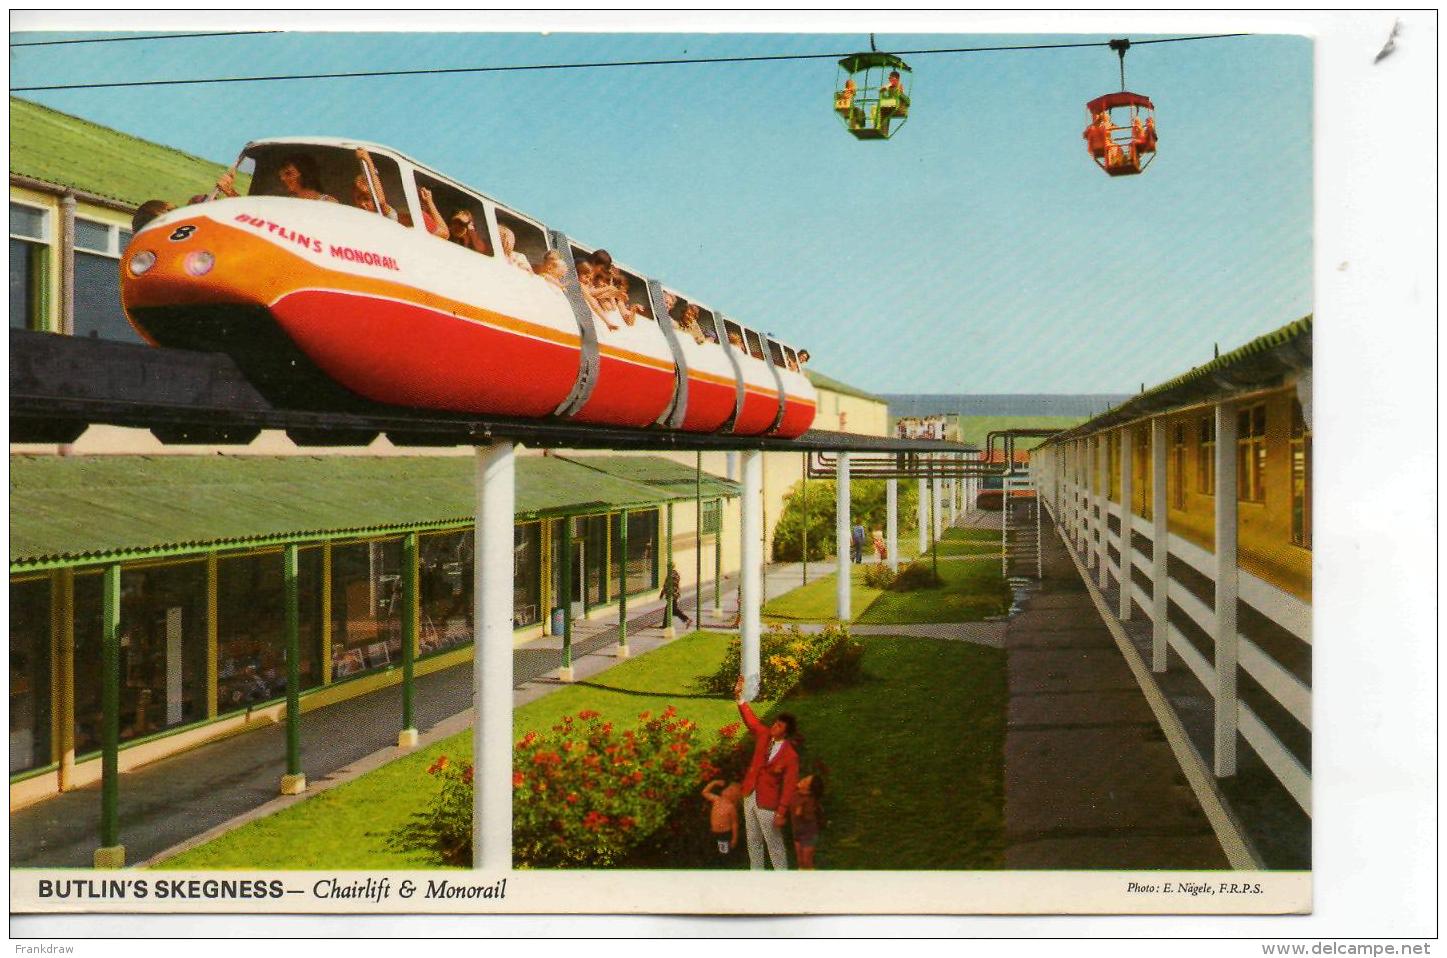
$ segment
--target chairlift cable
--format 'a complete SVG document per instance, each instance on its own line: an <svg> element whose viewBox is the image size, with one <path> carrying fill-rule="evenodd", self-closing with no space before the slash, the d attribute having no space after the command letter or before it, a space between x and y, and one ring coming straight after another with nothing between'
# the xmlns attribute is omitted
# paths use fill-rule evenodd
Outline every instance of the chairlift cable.
<svg viewBox="0 0 1447 958"><path fill-rule="evenodd" d="M131 36L124 36L38 41L14 42L9 43L10 48L96 43L148 40L202 38L276 34L287 31L273 30L263 31L240 31Z"/></svg>
<svg viewBox="0 0 1447 958"><path fill-rule="evenodd" d="M648 60L577 62L571 63L514 65L309 74L298 74L42 85L10 88L10 93L91 89L301 80L514 72L626 67L793 61L798 60L836 60L850 54L835 53L679 58ZM896 56L911 56L1110 47L1110 42L1092 41L1087 42L952 48L931 48L897 51ZM1229 34L1186 36L1134 41L1134 45L1247 37L1253 34L1235 33Z"/></svg>

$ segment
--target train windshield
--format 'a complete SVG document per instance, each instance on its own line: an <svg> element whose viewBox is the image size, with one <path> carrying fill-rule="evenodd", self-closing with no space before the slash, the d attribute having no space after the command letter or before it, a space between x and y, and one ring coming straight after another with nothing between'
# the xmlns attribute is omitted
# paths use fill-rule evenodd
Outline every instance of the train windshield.
<svg viewBox="0 0 1447 958"><path fill-rule="evenodd" d="M746 329L745 332L748 345L748 351L753 357L760 360L764 360L764 354L759 335L755 331Z"/></svg>
<svg viewBox="0 0 1447 958"><path fill-rule="evenodd" d="M335 202L379 213L406 226L411 224L399 164L387 155L356 148L289 143L252 145L243 155L236 168L238 184L246 174L251 178L247 195L289 197Z"/></svg>

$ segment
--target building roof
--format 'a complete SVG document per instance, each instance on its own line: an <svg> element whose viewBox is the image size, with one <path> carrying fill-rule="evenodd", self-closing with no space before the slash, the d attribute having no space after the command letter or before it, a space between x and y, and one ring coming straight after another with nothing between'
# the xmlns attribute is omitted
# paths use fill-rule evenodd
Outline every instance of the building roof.
<svg viewBox="0 0 1447 958"><path fill-rule="evenodd" d="M59 186L68 187L136 206L149 199L163 198L180 204L193 194L209 190L225 166L12 96L10 100L10 172Z"/></svg>
<svg viewBox="0 0 1447 958"><path fill-rule="evenodd" d="M1114 408L1075 427L1052 436L1042 446L1075 438L1163 412L1250 390L1266 388L1281 384L1288 374L1310 368L1312 363L1312 316L1309 315L1270 332L1183 374L1132 397Z"/></svg>
<svg viewBox="0 0 1447 958"><path fill-rule="evenodd" d="M670 499L694 499L696 491L696 472L694 468L670 459L648 456L612 456L602 455L558 457L614 477L643 485ZM704 472L698 475L697 491L703 498L736 497L740 494L741 485Z"/></svg>
<svg viewBox="0 0 1447 958"><path fill-rule="evenodd" d="M822 389L875 402L883 403L887 402L883 397L869 393L810 369L806 371L809 381L818 389Z"/></svg>
<svg viewBox="0 0 1447 958"><path fill-rule="evenodd" d="M10 559L12 571L263 544L282 540L376 534L407 528L453 526L472 521L475 505L473 457L249 456L10 456ZM628 468L617 464L624 457L608 457L611 472L550 455L517 457L516 515L523 519L660 504L693 496L692 470L655 457L636 457ZM690 477L686 496L647 480L675 475L680 469ZM731 495L724 482L712 479L713 495Z"/></svg>

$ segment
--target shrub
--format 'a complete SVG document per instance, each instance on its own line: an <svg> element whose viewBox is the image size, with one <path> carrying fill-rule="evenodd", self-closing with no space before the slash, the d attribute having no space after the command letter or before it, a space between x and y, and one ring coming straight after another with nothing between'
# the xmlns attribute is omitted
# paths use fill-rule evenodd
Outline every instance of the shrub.
<svg viewBox="0 0 1447 958"><path fill-rule="evenodd" d="M441 790L429 804L411 816L408 822L387 838L387 845L398 851L427 851L448 866L469 867L472 862L472 834L473 766L469 763L455 763L445 754L438 757L427 770L427 774L441 779Z"/></svg>
<svg viewBox="0 0 1447 958"><path fill-rule="evenodd" d="M779 699L808 678L809 688L838 684L828 676L829 670L843 661L842 653L829 654L837 645L852 646L861 657L864 649L850 637L847 627L829 623L819 633L803 633L798 626L771 626L761 637L759 698L769 700ZM720 667L700 683L703 691L731 696L737 676L741 674L741 642L735 638L730 643ZM856 663L844 666L852 678L858 678Z"/></svg>
<svg viewBox="0 0 1447 958"><path fill-rule="evenodd" d="M863 576L864 584L871 588L883 590L890 589L896 578L896 573L887 563L880 562L865 565Z"/></svg>
<svg viewBox="0 0 1447 958"><path fill-rule="evenodd" d="M606 867L616 865L670 819L677 804L716 775L735 749L740 725L736 722L719 730L719 741L709 748L700 744L697 723L681 718L671 706L661 714L641 713L639 726L619 731L594 710L566 716L548 733L530 731L515 743L513 767L513 855L515 867ZM432 851L444 864L470 865L473 788L471 766L457 767L444 755L427 772L442 777L442 791L387 841L394 849Z"/></svg>
<svg viewBox="0 0 1447 958"><path fill-rule="evenodd" d="M901 592L906 592L929 588L935 588L943 585L943 580L937 575L929 564L918 560L901 570L890 587L890 591Z"/></svg>
<svg viewBox="0 0 1447 958"><path fill-rule="evenodd" d="M832 479L808 482L808 551L810 561L820 560L835 552L836 487ZM773 535L772 561L801 561L805 512L801 483L796 483L787 495ZM867 530L882 529L886 521L886 481L881 479L860 480L851 483L852 520L863 523ZM901 533L913 528L916 514L917 490L914 483L900 483L898 490L898 511Z"/></svg>

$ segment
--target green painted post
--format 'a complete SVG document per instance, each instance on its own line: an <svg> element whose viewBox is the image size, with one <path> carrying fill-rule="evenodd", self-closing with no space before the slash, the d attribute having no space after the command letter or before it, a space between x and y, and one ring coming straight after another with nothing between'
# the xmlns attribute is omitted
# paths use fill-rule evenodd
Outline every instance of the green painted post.
<svg viewBox="0 0 1447 958"><path fill-rule="evenodd" d="M674 556L673 552L674 536L674 502L669 502L667 512L667 537L666 560L664 564L664 573L666 578L669 569L674 568ZM666 637L671 637L673 631L674 611L674 599L670 594L665 601L663 628Z"/></svg>
<svg viewBox="0 0 1447 958"><path fill-rule="evenodd" d="M284 573L285 629L287 672L287 708L286 753L287 777L301 776L300 745L300 719L299 694L300 678L298 560L298 547L294 542L284 546Z"/></svg>
<svg viewBox="0 0 1447 958"><path fill-rule="evenodd" d="M808 585L808 535L809 513L808 486L808 473L807 469L808 453L802 453L801 458L802 490L802 529L801 536L802 548L801 552L803 584Z"/></svg>
<svg viewBox="0 0 1447 958"><path fill-rule="evenodd" d="M620 513L620 527L618 564L620 585L619 606L619 657L626 657L628 648L627 600L628 594L627 564L628 544L628 511L624 508Z"/></svg>
<svg viewBox="0 0 1447 958"><path fill-rule="evenodd" d="M716 499L718 524L714 531L714 537L715 547L714 551L715 565L714 590L714 606L715 610L721 609L721 582L722 546L721 541L723 498Z"/></svg>
<svg viewBox="0 0 1447 958"><path fill-rule="evenodd" d="M105 568L103 576L102 693L102 794L101 839L102 852L119 848L119 818L118 814L119 780L118 760L120 692L120 581L121 569L119 564L111 564ZM101 853L97 854L97 865L101 865ZM110 867L118 867L122 863L114 862Z"/></svg>
<svg viewBox="0 0 1447 958"><path fill-rule="evenodd" d="M695 576L695 614L694 621L696 629L702 620L702 541L703 537L702 522L701 467L702 455L700 451L696 453L695 502L696 545L695 550L696 561Z"/></svg>
<svg viewBox="0 0 1447 958"><path fill-rule="evenodd" d="M419 564L418 537L414 531L404 535L402 555L403 594L402 619L402 655L403 675L402 730L399 736L399 746L406 747L417 744L414 714L415 688L415 663L419 616L418 600L419 582Z"/></svg>
<svg viewBox="0 0 1447 958"><path fill-rule="evenodd" d="M564 681L571 681L572 671L572 565L573 558L572 545L573 517L564 517L563 524L561 575L560 579L561 605L564 612L562 659L562 676Z"/></svg>

